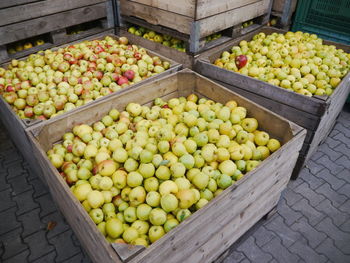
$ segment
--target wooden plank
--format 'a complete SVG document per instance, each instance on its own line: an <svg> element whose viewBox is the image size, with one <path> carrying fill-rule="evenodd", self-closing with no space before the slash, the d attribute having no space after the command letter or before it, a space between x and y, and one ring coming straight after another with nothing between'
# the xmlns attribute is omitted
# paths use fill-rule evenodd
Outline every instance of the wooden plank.
<svg viewBox="0 0 350 263"><path fill-rule="evenodd" d="M269 11L271 0L264 0L257 2L234 9L230 10L226 12L211 16L201 20L199 20L199 33L200 37L204 37L209 35L220 31L235 25L252 19L258 17L262 15L271 12Z"/></svg>
<svg viewBox="0 0 350 263"><path fill-rule="evenodd" d="M129 102L136 101L141 104L147 104L157 97L172 97L178 95L184 95L194 92L214 99L217 98L221 101L235 99L245 105L252 104L251 114L255 114L255 110L267 113L263 120L257 115L259 121L273 120L284 124L289 129L271 128L271 132L278 137L283 137L283 134L289 134L289 140L284 143L281 148L261 163L258 168L250 172L234 185L229 188L203 208L195 213L181 224L155 243L136 256L131 262L184 262L194 253L201 253L193 248L197 246L207 246L210 239L219 237L213 233L217 233L232 220L238 220L239 228L244 220L254 223L275 206L279 195L286 185L305 136L305 130L270 112L240 96L189 70L184 70L143 86L126 91L118 96L110 97L106 100L93 104L89 108L81 109L65 118L58 117L51 120L42 125L37 125L28 130L30 137L33 141L40 164L45 173L50 188L72 227L95 262L119 262L110 246L105 247L106 242L79 203L72 195L68 187L48 159L45 153L56 141L60 140L63 133L72 129L74 125L84 122L90 124L98 120L112 108L114 107L120 110ZM213 242L219 253L223 248L219 242ZM211 88L206 88L202 85L217 85L214 94ZM231 240L237 238L242 234L236 233ZM212 220L208 228L208 217ZM225 91L218 92L221 88ZM228 235L224 238L230 239Z"/></svg>
<svg viewBox="0 0 350 263"><path fill-rule="evenodd" d="M106 0L77 0L73 1L69 0L59 0L61 1L53 0L46 0L40 2L17 6L9 8L4 9L0 9L0 17L2 18L0 21L0 26L20 22L31 19L49 15L65 11L97 4L106 2Z"/></svg>
<svg viewBox="0 0 350 263"><path fill-rule="evenodd" d="M346 101L350 91L350 73L348 73L342 81L340 85L336 88L334 92L329 99L331 104L323 116L316 131L308 153L306 157L307 161L315 153L319 145L326 139L328 135L331 131L335 124L336 120L340 113Z"/></svg>
<svg viewBox="0 0 350 263"><path fill-rule="evenodd" d="M22 5L35 2L41 1L43 0L1 0L0 2L0 6L1 10L3 8L7 8L12 6L21 5Z"/></svg>
<svg viewBox="0 0 350 263"><path fill-rule="evenodd" d="M196 15L195 20L199 20L204 18L222 13L227 11L230 10L242 7L246 5L247 5L258 2L262 2L264 0L234 0L236 1L228 0L223 0L219 1L211 0L197 0Z"/></svg>
<svg viewBox="0 0 350 263"><path fill-rule="evenodd" d="M101 18L106 17L106 4L104 3L94 5L90 6L67 11L60 13L38 18L27 21L9 25L0 28L0 35L2 36L0 40L0 45L5 44L35 36L56 30L79 24L90 21L96 20Z"/></svg>
<svg viewBox="0 0 350 263"><path fill-rule="evenodd" d="M185 16L152 7L134 2L132 2L125 0L120 0L121 14L125 16L132 16L143 19L149 23L156 25L160 25L174 29L182 33L190 35L191 25L193 19Z"/></svg>
<svg viewBox="0 0 350 263"><path fill-rule="evenodd" d="M115 250L122 261L122 262L126 262L125 263L129 261L146 248L146 247L138 245L134 245L119 243L113 243L111 244L114 250Z"/></svg>
<svg viewBox="0 0 350 263"><path fill-rule="evenodd" d="M179 0L175 1L169 0L130 0L127 2L134 2L161 9L172 12L189 17L193 18L194 19L195 18L195 14L196 2L198 2L198 0Z"/></svg>
<svg viewBox="0 0 350 263"><path fill-rule="evenodd" d="M291 14L292 13L295 11L297 4L297 0L273 0L272 10L278 12L283 12L285 8L285 5L288 4L289 1Z"/></svg>

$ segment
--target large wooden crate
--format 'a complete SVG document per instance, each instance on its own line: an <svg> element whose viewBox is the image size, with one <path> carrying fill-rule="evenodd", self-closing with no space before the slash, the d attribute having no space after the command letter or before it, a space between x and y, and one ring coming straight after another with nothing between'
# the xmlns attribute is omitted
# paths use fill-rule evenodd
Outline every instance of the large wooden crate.
<svg viewBox="0 0 350 263"><path fill-rule="evenodd" d="M25 119L23 120L18 117L7 102L6 102L2 96L0 96L0 119L4 125L7 129L12 140L15 144L18 149L22 154L29 164L32 171L40 177L42 177L39 169L35 164L35 160L32 154L32 149L27 136L25 130L32 126L42 122L47 123L52 122L55 118L43 121L41 120ZM179 64L171 59L165 57L155 52L151 51L147 49L148 54L154 56L158 56L164 61L170 61L170 68L162 73L156 75L129 86L115 93L106 96L92 102L86 105L81 106L73 110L68 113L62 114L65 116L70 113L75 111L80 108L84 108L89 107L90 104L93 104L97 101L102 101L106 98L110 96L115 96L115 95L144 84L160 77L176 72L181 69L182 65ZM115 35L102 33L102 34L92 36L84 39L84 40L101 39L108 35L113 37L117 37ZM81 40L53 48L53 50L82 41ZM9 64L8 63L4 64L0 66L5 67ZM25 57L20 60L26 59Z"/></svg>
<svg viewBox="0 0 350 263"><path fill-rule="evenodd" d="M176 34L172 30L187 36L189 43L189 51L192 53L197 53L205 48L205 41L203 41L205 37L232 27L232 36L238 36L247 32L247 30L241 30L242 23L256 18L261 18L255 26L251 26L249 30L253 30L262 25L267 23L270 15L272 0L224 0L220 1L210 0L173 1L169 0L162 1L140 0L119 0L121 17L129 22L136 23L143 23L137 20L141 19L152 25L157 25L165 27L164 31L170 34Z"/></svg>
<svg viewBox="0 0 350 263"><path fill-rule="evenodd" d="M285 29L289 28L292 20L292 16L296 9L297 4L297 0L274 0L273 2L271 14L277 17L279 17L278 27Z"/></svg>
<svg viewBox="0 0 350 263"><path fill-rule="evenodd" d="M48 48L70 42L95 34L105 31L114 26L114 18L112 10L112 0L77 0L73 1L69 0L39 0L2 0L0 4L0 63L11 59L25 56L44 48ZM9 44L30 38L40 36L46 43L42 46L38 46L11 54L7 50ZM84 31L80 33L71 35L68 31L70 27L83 24L91 21L91 25Z"/></svg>
<svg viewBox="0 0 350 263"><path fill-rule="evenodd" d="M307 135L297 165L293 174L293 178L297 178L299 172L307 161L317 149L320 143L324 141L332 129L350 91L350 73L347 74L331 96L318 96L308 97L270 84L241 74L218 67L212 64L224 51L230 50L232 46L237 45L242 39L250 41L255 34L262 32L269 34L275 32L282 33L286 31L265 27L237 40L234 40L223 45L224 47L220 50L209 51L198 59L195 67L197 71L236 92L277 113L307 129ZM350 47L348 46L328 41L324 41L324 43L334 45L350 53Z"/></svg>
<svg viewBox="0 0 350 263"><path fill-rule="evenodd" d="M192 93L223 103L229 100L236 100L238 104L247 108L249 116L256 118L259 122L259 127L281 141L282 147L266 159L254 170L248 173L244 177L187 219L156 242L146 249L136 249L136 253L125 259L129 262L155 263L172 262L210 262L216 258L260 219L276 206L282 192L289 180L303 142L306 133L304 129L237 94L190 70L186 69L155 81L125 92L119 96L110 97L102 102L96 103L85 109L81 108L67 116L60 116L45 124L32 127L28 130L29 136L33 145L33 152L44 172L47 183L53 197L93 261L106 263L122 261L98 230L80 203L72 194L67 184L47 158L46 153L56 142L60 141L63 134L71 130L75 125L83 123L91 124L99 120L113 108L123 110L128 103L133 102L149 105L158 97L167 100L174 97L186 96ZM116 251L121 255L126 251L117 245ZM134 251L129 245L126 250Z"/></svg>

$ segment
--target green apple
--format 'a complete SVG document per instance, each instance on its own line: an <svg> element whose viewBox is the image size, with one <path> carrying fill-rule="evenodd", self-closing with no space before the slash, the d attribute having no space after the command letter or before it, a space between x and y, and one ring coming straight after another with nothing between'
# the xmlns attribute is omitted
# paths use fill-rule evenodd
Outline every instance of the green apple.
<svg viewBox="0 0 350 263"><path fill-rule="evenodd" d="M151 226L148 233L149 237L151 243L153 243L155 242L163 236L165 235L165 232L163 227L161 226Z"/></svg>
<svg viewBox="0 0 350 263"><path fill-rule="evenodd" d="M181 189L176 195L176 196L179 200L179 207L183 209L189 208L190 207L195 203L196 199L195 193L190 189Z"/></svg>
<svg viewBox="0 0 350 263"><path fill-rule="evenodd" d="M123 170L118 170L112 174L112 179L114 186L118 188L118 189L122 189L126 186L127 182L127 172L126 172Z"/></svg>
<svg viewBox="0 0 350 263"><path fill-rule="evenodd" d="M176 215L177 220L180 222L184 221L185 219L191 215L191 212L187 209L182 209L178 210L178 211Z"/></svg>
<svg viewBox="0 0 350 263"><path fill-rule="evenodd" d="M178 205L178 199L172 194L166 194L162 196L161 199L160 204L161 202L161 207L164 211L168 213L173 211L177 209Z"/></svg>
<svg viewBox="0 0 350 263"><path fill-rule="evenodd" d="M199 189L202 189L206 188L209 182L209 175L201 172L197 174L193 177L192 183Z"/></svg>
<svg viewBox="0 0 350 263"><path fill-rule="evenodd" d="M161 196L158 192L152 191L151 191L147 193L146 198L146 203L152 207L158 207L160 203Z"/></svg>
<svg viewBox="0 0 350 263"><path fill-rule="evenodd" d="M149 215L152 209L152 207L147 204L141 204L137 207L136 212L136 214L138 219L143 220L145 221L149 219Z"/></svg>
<svg viewBox="0 0 350 263"><path fill-rule="evenodd" d="M137 220L136 209L137 208L133 207L129 206L131 207L126 208L123 213L125 221L129 223L131 223Z"/></svg>
<svg viewBox="0 0 350 263"><path fill-rule="evenodd" d="M143 181L143 177L139 172L133 171L131 172L127 175L127 185L131 187L136 187L141 185Z"/></svg>
<svg viewBox="0 0 350 263"><path fill-rule="evenodd" d="M229 176L232 176L235 171L237 168L235 163L231 160L227 160L219 164L219 167L218 167L221 172L221 173L225 174Z"/></svg>
<svg viewBox="0 0 350 263"><path fill-rule="evenodd" d="M92 191L92 188L90 184L82 184L74 188L74 190L73 193L77 199L81 202L85 200L90 191Z"/></svg>
<svg viewBox="0 0 350 263"><path fill-rule="evenodd" d="M221 189L225 189L230 186L232 185L232 181L231 176L230 176L226 174L221 174L217 179L217 184Z"/></svg>
<svg viewBox="0 0 350 263"><path fill-rule="evenodd" d="M149 217L149 221L150 221L152 225L157 226L163 225L166 221L167 219L167 215L165 211L163 209L159 208L154 208L150 213Z"/></svg>
<svg viewBox="0 0 350 263"><path fill-rule="evenodd" d="M174 218L170 218L172 219L169 219L165 222L164 227L165 232L167 233L174 228L179 224L178 220Z"/></svg>
<svg viewBox="0 0 350 263"><path fill-rule="evenodd" d="M135 228L138 232L140 236L148 233L149 227L149 223L145 221L140 220L136 220L136 221L132 223L131 227Z"/></svg>
<svg viewBox="0 0 350 263"><path fill-rule="evenodd" d="M104 203L104 198L103 194L99 191L95 190L93 190L88 193L87 197L86 201L87 200L90 206L90 207L95 208L101 207Z"/></svg>
<svg viewBox="0 0 350 263"><path fill-rule="evenodd" d="M102 209L98 208L96 208L91 210L90 209L89 215L96 225L97 224L98 224L102 222L104 218L104 215Z"/></svg>

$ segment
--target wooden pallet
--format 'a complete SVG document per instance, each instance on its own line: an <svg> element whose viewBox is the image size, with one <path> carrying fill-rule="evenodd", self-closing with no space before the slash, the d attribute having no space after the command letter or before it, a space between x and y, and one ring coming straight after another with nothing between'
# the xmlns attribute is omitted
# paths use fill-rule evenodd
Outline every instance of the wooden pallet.
<svg viewBox="0 0 350 263"><path fill-rule="evenodd" d="M55 118L43 121L39 120L28 119L22 120L17 116L10 106L4 99L1 95L0 97L0 121L2 121L4 125L7 129L10 136L12 140L15 144L18 149L29 164L32 171L37 174L42 178L43 176L36 164L32 151L31 145L29 142L28 136L26 135L26 131L31 127L40 123L48 123L52 122ZM151 77L129 86L115 93L113 93L93 102L89 103L89 105L95 103L98 101L102 101L110 96L114 96L118 93L122 93L127 90L134 88L166 75L176 72L180 70L182 66L171 59L165 57L155 52L146 49L148 53L153 56L159 56L163 60L169 61L171 65L169 69L161 73ZM115 37L117 37L110 32L97 34L86 38L83 40L101 39L108 35ZM64 116L88 106L84 105L75 109L74 109L67 113L61 114ZM53 50L82 41L80 40L73 42L53 48ZM6 68L8 63L0 65L0 66ZM25 57L20 60L26 59Z"/></svg>
<svg viewBox="0 0 350 263"><path fill-rule="evenodd" d="M237 45L242 39L250 41L255 34L262 32L270 34L274 32L283 33L286 31L273 28L265 27L265 28L249 34L239 39L226 43L223 48L209 51L201 56L196 62L195 70L200 73L227 87L236 92L277 113L294 122L307 130L307 135L297 165L293 174L293 179L296 179L300 170L315 152L320 143L324 141L333 127L350 91L350 73L347 74L331 96L316 96L310 97L304 96L247 76L231 71L217 67L212 63L226 50L230 50L232 46ZM324 41L325 44L335 45L349 53L350 47L348 46L328 41Z"/></svg>
<svg viewBox="0 0 350 263"><path fill-rule="evenodd" d="M290 28L293 13L295 12L297 4L297 0L274 0L272 8L271 15L272 15L279 18L279 20L276 26L282 29L287 30Z"/></svg>
<svg viewBox="0 0 350 263"><path fill-rule="evenodd" d="M16 58L22 57L46 48L52 47L76 40L105 31L114 26L113 14L109 11L112 5L112 0L77 0L73 1L69 0L44 0L40 1L26 0L19 0L9 1L5 0L5 2L1 1L0 8L0 17L3 17L0 21L0 63ZM40 36L45 39L46 43L42 46L36 46L27 50L20 51L13 54L9 54L7 48L10 44L30 38ZM78 34L70 35L67 34L67 28L77 25L83 24L91 21L92 25L87 30Z"/></svg>
<svg viewBox="0 0 350 263"><path fill-rule="evenodd" d="M33 145L33 149L50 189L52 195L76 234L94 262L140 262L144 263L179 262L210 262L216 258L275 206L288 182L306 134L305 130L264 108L213 82L185 68L184 70L126 92L118 96L110 97L102 102L96 103L87 108L79 110L66 116L57 117L49 123L32 127L27 131ZM257 119L260 127L282 142L282 147L265 160L254 170L250 172L203 208L192 215L177 227L146 249L131 249L130 246L116 247L116 252L97 229L95 225L79 202L72 194L68 186L47 158L46 153L57 141L61 140L62 135L78 124L83 123L91 124L99 120L113 108L123 110L128 103L133 102L150 105L155 98L159 97L167 100L174 97L186 96L194 92L200 97L206 97L219 102L224 103L230 100L236 100L239 105L247 108L249 115Z"/></svg>
<svg viewBox="0 0 350 263"><path fill-rule="evenodd" d="M249 29L254 30L260 25L265 25L269 21L272 0L248 0L231 1L227 0L223 1L205 0L173 2L169 0L163 1L137 0L118 0L120 13L120 22L123 23L122 20L158 31L158 32L168 34L188 42L188 49L190 53L197 54L205 49L205 37L222 31L230 28L232 32L227 35L230 37L236 37L246 33L248 29L241 30L241 26L243 22L259 18L256 25ZM157 26L152 28L150 25Z"/></svg>

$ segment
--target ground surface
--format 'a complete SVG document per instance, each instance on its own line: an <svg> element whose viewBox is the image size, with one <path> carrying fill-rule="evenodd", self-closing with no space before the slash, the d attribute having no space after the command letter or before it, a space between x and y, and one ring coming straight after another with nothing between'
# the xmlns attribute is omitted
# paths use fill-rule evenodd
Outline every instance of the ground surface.
<svg viewBox="0 0 350 263"><path fill-rule="evenodd" d="M350 111L345 109L341 114L333 130L325 142L319 148L297 180L290 183L278 206L278 213L267 220L259 223L248 232L232 247L224 262L256 263L273 262L289 263L300 262L321 263L326 262L343 263L350 262ZM12 262L16 263L27 262L91 262L81 246L71 229L57 209L49 193L36 175L29 173L28 165L14 146L0 122L0 262Z"/></svg>

